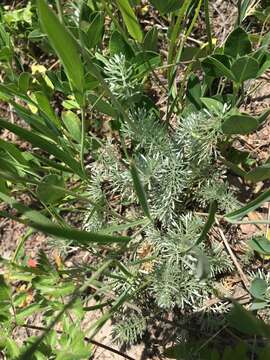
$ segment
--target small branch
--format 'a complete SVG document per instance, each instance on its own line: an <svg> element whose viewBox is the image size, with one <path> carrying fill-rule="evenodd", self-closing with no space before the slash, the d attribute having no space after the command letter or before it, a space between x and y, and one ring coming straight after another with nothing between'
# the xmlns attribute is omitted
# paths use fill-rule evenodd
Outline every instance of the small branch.
<svg viewBox="0 0 270 360"><path fill-rule="evenodd" d="M135 359L126 354L107 345L105 345L95 340L89 339L88 337L84 337L84 338L87 342L92 343L92 344L102 348L118 355L126 359L131 360L135 360ZM18 325L24 328L41 331L43 331L47 330L46 328L38 326L32 325L25 324L21 325ZM59 330L55 330L58 334L62 334L63 332Z"/></svg>
<svg viewBox="0 0 270 360"><path fill-rule="evenodd" d="M247 291L249 291L249 282L240 265L229 244L225 236L223 231L219 227L219 232L225 246L239 274L243 284ZM219 225L218 221L217 224Z"/></svg>

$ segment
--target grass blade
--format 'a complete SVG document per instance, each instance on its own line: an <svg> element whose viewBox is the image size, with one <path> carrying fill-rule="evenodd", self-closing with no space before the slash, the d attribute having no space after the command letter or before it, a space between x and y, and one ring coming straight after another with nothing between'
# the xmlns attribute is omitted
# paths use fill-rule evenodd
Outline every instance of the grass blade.
<svg viewBox="0 0 270 360"><path fill-rule="evenodd" d="M147 200L146 194L143 186L139 177L138 171L134 163L131 161L130 165L130 169L133 181L134 187L140 203L146 216L150 219L151 219L150 213Z"/></svg>
<svg viewBox="0 0 270 360"><path fill-rule="evenodd" d="M267 190L267 191L258 196L258 197L249 203L245 206L240 209L225 215L225 219L230 222L232 223L236 222L240 219L241 219L245 216L250 212L255 210L259 207L265 202L270 200L270 190Z"/></svg>
<svg viewBox="0 0 270 360"><path fill-rule="evenodd" d="M66 152L63 151L55 144L38 135L31 131L29 131L18 126L10 123L0 118L0 128L5 128L17 135L22 139L31 143L35 147L37 147L50 154L62 161L67 165L77 174L81 177L84 177L80 164Z"/></svg>
<svg viewBox="0 0 270 360"><path fill-rule="evenodd" d="M82 94L84 89L84 76L83 65L80 57L80 53L78 49L77 45L72 36L51 9L50 9L45 0L38 0L37 3L38 12L40 21L43 29L47 35L51 45L54 49L62 63L65 69L69 79L74 88Z"/></svg>
<svg viewBox="0 0 270 360"><path fill-rule="evenodd" d="M131 6L130 5L128 0L117 0L117 4L120 11L123 17L125 24L130 35L136 40L141 43L143 40L143 34L135 14Z"/></svg>

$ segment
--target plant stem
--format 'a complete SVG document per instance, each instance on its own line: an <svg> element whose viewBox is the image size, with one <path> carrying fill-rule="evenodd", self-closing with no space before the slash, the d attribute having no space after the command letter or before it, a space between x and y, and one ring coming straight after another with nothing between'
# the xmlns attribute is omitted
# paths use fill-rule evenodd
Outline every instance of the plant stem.
<svg viewBox="0 0 270 360"><path fill-rule="evenodd" d="M103 348L103 349L116 354L126 359L131 360L135 360L135 359L124 353L107 345L101 343L95 340L91 339L87 338L89 337L84 337L85 341L92 343L92 344L97 346ZM26 324L22 324L24 325L19 325L17 326L21 327L34 330L42 331L46 331L46 328L44 327L34 325ZM63 334L63 331L59 330L57 330L55 331L59 334Z"/></svg>
<svg viewBox="0 0 270 360"><path fill-rule="evenodd" d="M209 0L204 0L205 17L206 19L206 28L209 47L210 53L212 53L213 49L212 35L211 26L209 10Z"/></svg>
<svg viewBox="0 0 270 360"><path fill-rule="evenodd" d="M56 5L59 18L62 24L63 22L64 24L63 12L61 2L61 0L56 0Z"/></svg>
<svg viewBox="0 0 270 360"><path fill-rule="evenodd" d="M28 347L25 350L20 356L20 360L28 360L34 353L39 347L43 340L61 319L64 313L68 310L73 306L75 302L94 281L101 275L104 270L110 266L114 262L111 260L107 260L90 278L90 279L85 282L82 286L77 288L74 292L69 301L58 313L55 317L45 329L41 335Z"/></svg>
<svg viewBox="0 0 270 360"><path fill-rule="evenodd" d="M82 171L85 173L84 161L85 143L85 124L85 110L83 107L81 110L81 141L80 158Z"/></svg>
<svg viewBox="0 0 270 360"><path fill-rule="evenodd" d="M238 0L238 16L237 25L240 26L241 24L241 14L242 4L242 0Z"/></svg>

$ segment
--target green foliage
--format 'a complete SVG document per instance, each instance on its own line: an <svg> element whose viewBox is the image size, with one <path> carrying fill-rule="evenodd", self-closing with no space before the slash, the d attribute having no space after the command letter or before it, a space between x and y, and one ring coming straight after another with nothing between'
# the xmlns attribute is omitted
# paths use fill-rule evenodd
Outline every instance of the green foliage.
<svg viewBox="0 0 270 360"><path fill-rule="evenodd" d="M121 345L124 344L133 344L140 340L144 333L146 329L146 319L144 316L140 314L133 313L126 316L124 315L121 320L117 322L117 323L114 327L114 333L113 331L114 340Z"/></svg>

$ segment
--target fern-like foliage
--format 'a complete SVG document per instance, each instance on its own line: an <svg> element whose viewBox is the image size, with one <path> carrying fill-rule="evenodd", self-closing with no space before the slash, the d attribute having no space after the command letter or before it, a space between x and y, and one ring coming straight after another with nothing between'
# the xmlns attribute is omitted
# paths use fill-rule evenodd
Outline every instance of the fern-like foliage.
<svg viewBox="0 0 270 360"><path fill-rule="evenodd" d="M137 342L137 341L141 339L146 329L147 323L146 318L141 314L140 314L134 312L128 315L124 314L121 321L118 321L114 327L113 332L114 341L121 345L124 344L133 344Z"/></svg>
<svg viewBox="0 0 270 360"><path fill-rule="evenodd" d="M105 62L104 73L105 71L106 80L112 93L120 100L124 102L129 101L133 101L140 97L142 90L142 88L137 75L136 67L128 62L123 54L116 54L108 60L102 60Z"/></svg>
<svg viewBox="0 0 270 360"><path fill-rule="evenodd" d="M190 307L194 310L200 308L205 300L213 290L213 282L216 275L225 273L231 271L233 267L230 259L222 247L218 244L211 246L201 245L202 249L208 258L210 270L209 277L204 281L197 279L195 275L195 270L197 262L196 256L191 252L186 251L193 246L202 229L203 223L199 217L193 216L190 214L181 217L179 224L168 232L158 235L157 229L152 233L148 230L147 235L148 241L152 241L154 247L158 253L158 263L152 275L152 290L158 306L169 309L176 305L182 308L186 306Z"/></svg>
<svg viewBox="0 0 270 360"><path fill-rule="evenodd" d="M147 289L141 293L139 298L150 292L157 306L169 310L176 306L182 309L199 310L207 300L214 295L215 277L230 272L232 268L231 261L221 245L214 243L201 244L199 250L204 253L209 263L209 276L203 281L196 278L197 255L189 250L196 242L201 233L205 219L193 213L194 209L207 207L211 201L216 200L221 211L232 210L237 203L224 180L224 169L218 160L219 154L219 143L224 139L221 129L222 119L218 114L202 111L187 114L175 121L173 128L169 128L160 121L159 114L153 110L149 110L142 100L139 108L136 101L132 101L133 105L128 107L129 123L121 123L120 134L128 150L132 155L147 195L151 214L156 221L142 231L142 240L137 244L138 248L126 262L126 266L132 275L130 279L120 281L121 275L118 271L114 273L118 280L109 284L118 295L130 288L136 290L144 280L144 275L148 280ZM110 223L113 217L110 207L115 201L123 208L127 205L138 215L140 210L131 175L128 168L128 163L122 155L115 140L108 140L105 146L96 150L94 162L90 164L91 182L88 195L100 205L103 212L91 205L85 223L89 230L100 228L102 223ZM131 99L135 99L141 91L141 86L136 79L136 68L127 62L122 54L104 61L106 78L112 92L124 106ZM127 317L123 314L123 321L118 322L115 328L115 337L121 341L131 343L137 340L142 332L141 316L136 315ZM151 250L149 255L155 258L141 266L144 256L140 250L144 245ZM212 307L214 312L224 311L227 305L222 303Z"/></svg>

